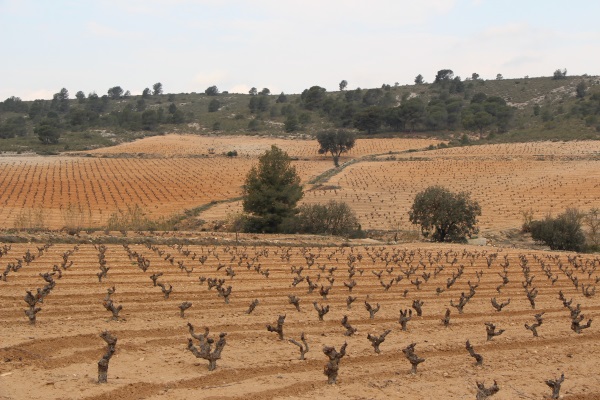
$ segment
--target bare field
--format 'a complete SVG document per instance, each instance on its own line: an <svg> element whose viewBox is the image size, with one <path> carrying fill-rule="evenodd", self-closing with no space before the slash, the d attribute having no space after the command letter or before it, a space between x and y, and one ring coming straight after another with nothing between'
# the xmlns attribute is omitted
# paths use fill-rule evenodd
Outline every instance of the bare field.
<svg viewBox="0 0 600 400"><path fill-rule="evenodd" d="M600 141L583 141L557 142L546 141L542 142L513 143L478 146L456 147L435 150L427 153L439 156L492 156L496 157L503 156L525 158L538 158L546 156L571 157L600 156Z"/></svg>
<svg viewBox="0 0 600 400"><path fill-rule="evenodd" d="M600 399L600 335L596 324L600 311L598 296L584 297L582 288L592 289L600 277L598 257L449 245L411 245L399 247L370 247L198 246L180 247L131 245L128 249L151 263L145 272L121 245L108 245L105 252L108 275L99 282L99 250L91 245L53 245L39 256L34 245L14 244L1 259L3 263L22 258L28 249L37 258L17 271L11 271L0 284L0 338L0 399L260 399L285 398L302 399L475 398L477 380L488 387L496 380L500 389L493 399L526 399L547 397L552 392L543 381L566 375L561 391L564 399ZM211 338L225 331L227 343L215 371L208 372L206 360L196 359L187 349L188 321L199 331L209 326ZM24 313L24 293L46 285L40 274L52 271L53 265L60 265L67 250L70 267L53 276L55 287L39 306L36 326L30 326ZM97 384L97 363L107 348L98 335L107 329L118 338L115 356L110 360L107 384ZM327 360L321 349L326 345L339 349L347 341L347 355L341 360L337 385L328 385L323 370ZM560 290L574 307L580 303L581 325L591 318L592 326L578 334L571 329L570 312L558 298ZM224 279L223 287L232 287L228 304L199 277ZM414 375L401 350L416 342L415 353L425 360ZM112 301L123 308L116 322L102 305L108 288L115 287ZM409 310L416 299L422 301L422 317L414 311L403 332L399 323L400 310ZM287 339L298 339L304 331L309 348L305 361L298 360L299 350ZM265 327L286 314L283 341ZM149 277L161 272L158 282L174 286L168 300ZM376 354L366 335L379 336L386 330L391 330ZM477 367L465 348L466 339L483 358L483 365ZM524 325L535 323L534 314L545 313L536 338ZM486 341L486 321L506 332ZM460 314L455 306L472 285L474 293ZM344 315L357 331L353 336L345 336L341 320ZM331 307L320 322L313 304ZM509 303L500 312L493 309L490 298ZM193 303L181 319L178 307L184 300ZM371 320L364 302L381 307ZM289 302L288 295L300 297L300 312ZM449 327L441 324L446 308L451 310ZM251 314L245 313L254 298L260 302ZM533 307L525 293L538 291ZM306 277L317 285L310 294ZM357 298L348 310L347 303L349 294ZM330 288L326 296L319 294L321 287ZM357 283L350 293L347 285L353 280ZM293 287L294 278L304 279Z"/></svg>
<svg viewBox="0 0 600 400"><path fill-rule="evenodd" d="M287 139L268 137L246 136L205 136L172 134L164 136L156 136L133 142L86 152L92 154L139 154L167 156L168 157L198 155L208 155L211 148L215 155L236 150L240 156L259 157L274 144L287 152L291 157L306 158L320 160L327 157L318 154L318 144L315 139ZM437 145L440 141L433 139L358 139L355 148L340 159L343 163L346 159L372 154L378 154L404 151L412 149L422 149L432 144Z"/></svg>

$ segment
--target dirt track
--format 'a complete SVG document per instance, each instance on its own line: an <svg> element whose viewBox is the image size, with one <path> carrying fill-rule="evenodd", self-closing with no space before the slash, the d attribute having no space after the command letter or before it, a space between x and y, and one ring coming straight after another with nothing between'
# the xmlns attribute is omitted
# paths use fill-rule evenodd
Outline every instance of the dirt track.
<svg viewBox="0 0 600 400"><path fill-rule="evenodd" d="M38 274L50 271L74 245L54 245L28 265L8 274L6 282L0 281L0 338L0 399L226 399L315 398L388 399L475 398L477 380L489 386L496 379L501 390L493 399L539 399L552 393L543 381L556 378L564 371L566 377L561 393L565 399L600 399L600 337L597 320L600 310L599 296L583 297L581 285L594 287L600 260L585 255L570 264L565 253L522 252L504 249L421 244L396 247L353 247L319 248L190 246L188 257L174 248L159 246L153 250L139 244L129 247L150 260L150 268L144 273L120 245L107 245L106 258L109 269L107 278L98 283L98 250L91 245L81 245L68 259L73 262L42 303L35 327L29 325L25 313L24 290L34 291L46 284ZM210 327L212 337L227 331L227 344L214 372L207 371L207 361L196 359L187 349L188 321L200 332L204 326ZM323 369L327 359L321 350L324 345L339 347L347 340L347 356L341 360L338 386L327 385ZM108 384L97 385L97 364L106 347L98 335L106 328L118 337L117 350L109 365ZM298 360L298 348L264 328L285 313L284 337L297 339L305 331L310 349L304 361ZM559 289L575 304L580 303L585 319L593 318L592 326L578 334L571 330L569 312L558 298ZM336 279L325 301L317 288L310 294L305 280L293 288L291 267L305 267L300 275L327 286L327 277ZM232 292L229 304L199 281L199 276L225 279ZM526 296L519 254L525 254L533 286L539 290L533 310ZM414 315L405 332L400 329L399 310L410 308L415 298L424 301L422 318ZM123 306L120 321L109 321L110 313L101 306L108 287L115 286L114 303ZM484 271L475 293L460 315L451 305L478 280L475 271ZM354 256L356 286L351 294L357 297L350 310L346 308L349 254ZM36 245L16 244L0 259L2 266L23 256L27 249L37 255ZM414 376L401 350L414 341L417 355L425 359ZM164 273L158 281L173 284L173 293L166 300L158 287L154 287L149 276L160 271ZM391 328L379 354L375 354L366 334L378 335ZM483 366L476 367L464 348L467 338L484 358ZM540 312L546 312L537 338L525 327ZM494 322L505 333L487 342L484 322ZM344 314L358 331L353 337L346 337L340 322ZM312 301L332 307L320 322ZM507 255L509 283L497 292ZM381 304L381 310L371 320L364 303ZM383 284L401 275L403 279L386 291L374 273L380 273ZM194 303L182 320L177 306L185 300ZM496 313L489 300L512 301L501 311ZM463 264L464 272L448 290L447 281ZM287 301L292 293L301 298L300 313ZM552 285L542 270L541 262L559 279ZM447 307L451 309L450 327L444 328L441 322ZM413 282L425 272L432 276L417 289ZM252 314L245 314L252 299L261 301ZM578 279L578 291L559 265ZM178 260L193 270L189 275L178 268ZM490 269L485 258L497 252ZM403 272L412 267L417 269L408 279ZM225 273L228 266L236 273L233 279ZM434 270L441 265L445 268L434 277ZM207 257L203 266L197 259L202 255ZM164 258L171 253L174 265ZM436 287L445 290L437 296Z"/></svg>

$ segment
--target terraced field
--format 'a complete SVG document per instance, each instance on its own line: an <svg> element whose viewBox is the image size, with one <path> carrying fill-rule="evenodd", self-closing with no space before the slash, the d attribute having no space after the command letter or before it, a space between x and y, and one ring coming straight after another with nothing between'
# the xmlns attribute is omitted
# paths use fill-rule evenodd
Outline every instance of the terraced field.
<svg viewBox="0 0 600 400"><path fill-rule="evenodd" d="M2 266L21 260L22 268L10 269L0 284L0 338L0 399L258 399L287 398L302 399L475 398L477 381L489 388L495 379L500 389L493 399L542 398L552 393L543 381L566 375L560 394L566 399L599 399L600 391L600 334L596 323L600 313L600 303L594 290L600 278L598 257L492 248L442 245L300 247L254 245L220 246L109 245L104 248L86 244L75 245L57 244L44 249L41 245L13 244L3 249ZM190 322L198 332L209 326L211 338L225 331L227 343L215 371L208 372L206 360L197 359L187 349ZM347 341L347 355L341 360L337 385L328 385L323 370L327 360L321 348L332 345L338 350ZM107 347L99 335L105 329L118 338L115 356L110 360L107 384L97 384L97 364ZM36 325L30 325L24 311L26 290L35 291L53 280L53 288L40 304ZM416 375L401 350L414 342L416 355L426 360L418 365ZM115 321L103 305L108 289L114 287L113 303L123 307ZM309 348L305 361L300 361L298 348L287 340L298 340L304 331ZM208 290L208 279L222 279L223 294L231 286L228 305L215 288ZM265 326L275 324L279 315L286 315L282 341ZM390 329L377 355L366 335L380 335ZM483 365L477 366L464 347L467 339L483 358ZM162 273L157 282L173 288L168 300L149 276ZM487 341L485 322L493 323L501 334ZM537 337L524 324L533 325L537 313L543 313ZM399 320L401 310L413 310L404 332ZM340 322L345 314L356 332L350 337ZM314 304L331 307L320 322ZM581 316L580 334L572 330L572 315ZM178 307L185 300L193 303L182 318ZM491 299L510 303L497 312L491 304ZM371 320L366 302L380 309ZM422 316L417 316L413 301L422 301ZM300 299L298 312L288 299L293 295ZM469 298L459 314L460 293ZM451 312L447 328L441 323L447 309ZM109 269L100 282L98 276L102 264ZM252 313L246 313L253 299L260 301ZM40 275L51 271L58 270L45 281ZM347 307L348 295L357 298ZM307 279L316 286L311 293ZM566 301L558 300L561 291ZM594 322L584 329L589 318Z"/></svg>

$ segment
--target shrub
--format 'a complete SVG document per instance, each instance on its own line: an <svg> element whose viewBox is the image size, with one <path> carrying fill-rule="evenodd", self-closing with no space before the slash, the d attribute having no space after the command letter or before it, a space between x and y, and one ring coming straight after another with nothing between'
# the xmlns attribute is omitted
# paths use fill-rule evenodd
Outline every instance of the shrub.
<svg viewBox="0 0 600 400"><path fill-rule="evenodd" d="M216 99L214 99L209 102L208 108L208 112L216 112L220 109L221 105L221 103Z"/></svg>
<svg viewBox="0 0 600 400"><path fill-rule="evenodd" d="M115 212L110 215L107 221L105 230L110 231L140 231L171 230L175 229L175 221L170 219L161 218L157 220L152 220L148 218L144 210L139 205L135 204L133 205L128 205L126 210Z"/></svg>
<svg viewBox="0 0 600 400"><path fill-rule="evenodd" d="M582 229L582 222L584 215L574 208L570 208L555 218L548 215L544 220L540 220L532 221L530 225L531 229L532 238L547 245L553 250L583 251L585 248L585 236Z"/></svg>
<svg viewBox="0 0 600 400"><path fill-rule="evenodd" d="M305 204L299 207L298 214L294 217L285 221L283 229L288 232L294 232L312 234L325 234L343 236L354 236L360 229L360 225L355 214L347 204L343 202L337 202L333 200L326 204Z"/></svg>
<svg viewBox="0 0 600 400"><path fill-rule="evenodd" d="M592 208L584 217L584 222L587 228L587 243L591 250L596 251L600 250L600 209L596 208Z"/></svg>

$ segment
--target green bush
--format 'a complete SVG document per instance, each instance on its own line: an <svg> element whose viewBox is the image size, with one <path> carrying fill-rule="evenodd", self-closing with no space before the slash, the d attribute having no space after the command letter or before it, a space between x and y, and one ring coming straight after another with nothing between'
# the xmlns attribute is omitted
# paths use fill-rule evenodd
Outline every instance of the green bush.
<svg viewBox="0 0 600 400"><path fill-rule="evenodd" d="M431 186L416 195L409 214L409 219L413 224L421 225L421 231L424 236L436 242L466 242L467 237L471 237L478 232L477 225L477 217L481 215L481 209L478 203L470 198L469 192L453 193L441 186Z"/></svg>
<svg viewBox="0 0 600 400"><path fill-rule="evenodd" d="M282 228L285 232L292 233L319 234L325 234L341 236L355 236L360 230L360 225L355 214L347 204L343 202L337 202L333 200L326 204L305 204L299 207L297 215L286 220Z"/></svg>
<svg viewBox="0 0 600 400"><path fill-rule="evenodd" d="M544 220L531 221L530 227L532 238L549 246L552 250L583 251L585 250L586 239L582 229L582 222L584 215L576 209L570 208L555 218L548 215Z"/></svg>
<svg viewBox="0 0 600 400"><path fill-rule="evenodd" d="M252 167L246 176L245 183L243 187L243 206L244 212L252 214L248 218L248 222L244 228L245 232L269 233L280 232L283 221L295 215L297 202L303 197L303 190L296 169L291 163L291 159L287 153L273 144L271 149L265 152L259 159L258 165Z"/></svg>

